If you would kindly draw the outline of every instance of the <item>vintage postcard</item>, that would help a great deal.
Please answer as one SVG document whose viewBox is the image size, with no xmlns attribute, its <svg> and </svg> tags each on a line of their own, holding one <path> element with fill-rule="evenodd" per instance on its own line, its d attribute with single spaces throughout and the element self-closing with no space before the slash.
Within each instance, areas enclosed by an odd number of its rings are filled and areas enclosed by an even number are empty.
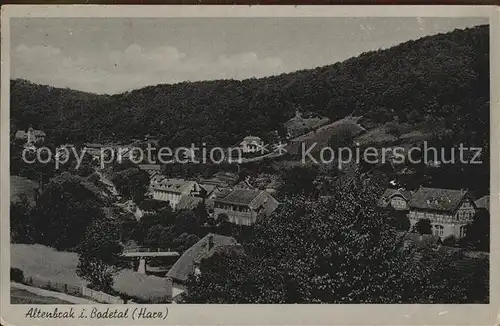
<svg viewBox="0 0 500 326">
<path fill-rule="evenodd" d="M 1 153 L 1 319 L 3 325 L 336 325 L 493 325 L 499 323 L 499 222 L 494 217 L 499 211 L 499 10 L 490 6 L 2 6 Z"/>
</svg>

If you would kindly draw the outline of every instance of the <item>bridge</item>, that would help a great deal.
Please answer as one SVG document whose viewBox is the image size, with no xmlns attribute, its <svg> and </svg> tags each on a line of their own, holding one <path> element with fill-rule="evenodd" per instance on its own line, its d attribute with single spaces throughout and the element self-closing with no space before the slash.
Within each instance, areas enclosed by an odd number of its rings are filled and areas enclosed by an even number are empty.
<svg viewBox="0 0 500 326">
<path fill-rule="evenodd" d="M 135 258 L 139 258 L 139 264 L 137 272 L 142 274 L 146 274 L 146 258 L 157 257 L 177 257 L 181 255 L 177 252 L 173 251 L 166 251 L 154 250 L 143 248 L 138 248 L 136 249 L 125 249 L 122 255 L 124 257 Z"/>
<path fill-rule="evenodd" d="M 123 254 L 124 257 L 175 257 L 179 256 L 179 252 L 150 252 L 130 251 L 125 251 Z"/>
</svg>

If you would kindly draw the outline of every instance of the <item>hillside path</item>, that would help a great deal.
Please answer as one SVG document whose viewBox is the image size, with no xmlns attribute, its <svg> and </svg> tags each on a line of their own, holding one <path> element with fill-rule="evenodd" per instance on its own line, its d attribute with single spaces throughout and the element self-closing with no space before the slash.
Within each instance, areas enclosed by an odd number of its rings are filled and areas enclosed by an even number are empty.
<svg viewBox="0 0 500 326">
<path fill-rule="evenodd" d="M 64 293 L 52 291 L 47 290 L 35 287 L 28 286 L 20 283 L 11 282 L 11 287 L 24 290 L 42 296 L 49 297 L 53 297 L 58 299 L 76 304 L 99 304 L 99 303 L 89 299 L 72 296 Z"/>
</svg>

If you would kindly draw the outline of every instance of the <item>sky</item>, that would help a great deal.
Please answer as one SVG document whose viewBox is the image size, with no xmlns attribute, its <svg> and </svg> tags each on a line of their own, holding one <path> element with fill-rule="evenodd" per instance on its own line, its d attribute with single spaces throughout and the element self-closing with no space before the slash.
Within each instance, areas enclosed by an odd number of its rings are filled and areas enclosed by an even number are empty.
<svg viewBox="0 0 500 326">
<path fill-rule="evenodd" d="M 403 42 L 421 37 L 488 23 L 487 18 L 313 18 L 292 17 L 288 18 L 11 18 L 11 78 L 22 78 L 38 83 L 102 94 L 115 94 L 151 85 L 215 79 L 242 79 L 267 76 L 333 64 L 368 51 L 388 48 Z"/>
</svg>

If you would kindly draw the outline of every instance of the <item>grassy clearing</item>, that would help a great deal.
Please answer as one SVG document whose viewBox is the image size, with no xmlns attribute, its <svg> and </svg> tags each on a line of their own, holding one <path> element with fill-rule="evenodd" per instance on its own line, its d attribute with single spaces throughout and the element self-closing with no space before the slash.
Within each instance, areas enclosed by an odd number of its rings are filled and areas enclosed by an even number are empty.
<svg viewBox="0 0 500 326">
<path fill-rule="evenodd" d="M 424 140 L 428 140 L 432 138 L 432 134 L 425 126 L 421 125 L 400 124 L 392 122 L 379 127 L 374 128 L 369 130 L 355 138 L 354 141 L 359 143 L 362 146 L 387 146 L 404 143 L 410 143 Z"/>
<path fill-rule="evenodd" d="M 316 130 L 309 133 L 293 139 L 288 143 L 287 149 L 288 153 L 296 155 L 301 153 L 303 145 L 306 148 L 314 147 L 314 151 L 319 151 L 322 147 L 328 146 L 330 138 L 335 135 L 342 134 L 349 134 L 353 138 L 357 135 L 365 132 L 365 129 L 358 123 L 361 117 L 347 117 L 342 119 L 321 127 Z"/>
<path fill-rule="evenodd" d="M 76 268 L 78 261 L 78 255 L 74 253 L 57 251 L 52 248 L 36 244 L 35 245 L 19 244 L 11 244 L 11 267 L 16 267 L 23 270 L 25 277 L 31 277 L 46 281 L 61 283 L 73 286 L 80 286 L 84 282 L 76 273 Z M 146 300 L 153 298 L 165 296 L 169 290 L 167 282 L 164 278 L 140 274 L 131 270 L 126 270 L 121 271 L 115 278 L 114 289 L 119 292 L 123 293 Z"/>
<path fill-rule="evenodd" d="M 20 289 L 16 289 L 11 287 L 11 304 L 71 304 L 71 303 L 56 298 L 50 297 L 40 296 L 25 290 Z"/>
</svg>

